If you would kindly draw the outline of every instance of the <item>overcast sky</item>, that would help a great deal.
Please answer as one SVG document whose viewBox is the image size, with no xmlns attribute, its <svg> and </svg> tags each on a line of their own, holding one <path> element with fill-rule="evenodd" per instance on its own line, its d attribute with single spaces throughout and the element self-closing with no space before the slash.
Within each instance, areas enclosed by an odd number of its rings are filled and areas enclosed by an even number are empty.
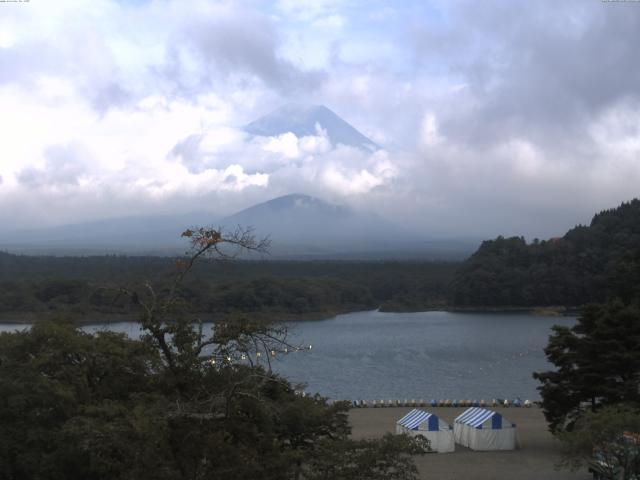
<svg viewBox="0 0 640 480">
<path fill-rule="evenodd" d="M 0 223 L 5 228 L 20 228 L 130 215 L 209 211 L 218 216 L 285 193 L 305 193 L 363 209 L 367 208 L 436 236 L 518 234 L 541 238 L 558 235 L 577 223 L 588 222 L 594 212 L 640 195 L 640 3 L 593 0 L 420 0 L 410 1 L 344 0 L 216 1 L 194 0 L 32 0 L 26 3 L 0 3 Z M 329 144 L 323 137 L 256 139 L 243 134 L 241 126 L 290 101 L 326 105 L 384 148 L 372 155 Z"/>
</svg>

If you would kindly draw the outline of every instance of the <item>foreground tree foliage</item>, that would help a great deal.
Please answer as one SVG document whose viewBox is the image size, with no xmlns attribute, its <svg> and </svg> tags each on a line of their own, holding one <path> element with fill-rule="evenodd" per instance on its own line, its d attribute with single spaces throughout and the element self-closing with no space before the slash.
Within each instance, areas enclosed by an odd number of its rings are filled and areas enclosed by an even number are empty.
<svg viewBox="0 0 640 480">
<path fill-rule="evenodd" d="M 602 479 L 621 480 L 629 480 L 637 478 L 640 473 L 640 434 L 640 409 L 623 405 L 606 406 L 595 412 L 587 411 L 577 420 L 571 432 L 562 432 L 559 436 L 564 448 L 564 464 L 575 470 L 587 464 L 592 471 Z"/>
<path fill-rule="evenodd" d="M 267 359 L 274 354 L 297 349 L 287 341 L 286 329 L 239 316 L 217 324 L 212 332 L 205 332 L 201 322 L 185 314 L 186 301 L 180 287 L 198 259 L 213 253 L 217 257 L 233 257 L 238 249 L 263 250 L 268 244 L 256 241 L 249 231 L 241 230 L 228 234 L 212 229 L 196 229 L 182 234 L 191 241 L 191 254 L 177 263 L 173 283 L 158 293 L 150 282 L 141 288 L 123 288 L 119 292 L 139 308 L 143 335 L 139 341 L 111 332 L 89 334 L 64 321 L 38 323 L 28 331 L 0 334 L 0 478 L 4 480 L 41 479 L 283 479 L 415 479 L 417 472 L 410 456 L 424 452 L 425 446 L 404 436 L 388 436 L 380 440 L 358 441 L 350 440 L 346 403 L 329 404 L 324 398 L 299 395 L 290 383 L 272 372 Z"/>
<path fill-rule="evenodd" d="M 318 448 L 305 463 L 304 470 L 304 478 L 316 480 L 380 479 L 397 480 L 406 480 L 416 478 L 417 470 L 409 454 L 420 455 L 429 450 L 429 442 L 422 437 L 414 439 L 407 436 L 398 436 L 390 434 L 386 434 L 381 440 L 360 440 L 322 441 Z"/>
<path fill-rule="evenodd" d="M 596 410 L 603 406 L 623 403 L 640 406 L 640 309 L 636 302 L 627 305 L 617 300 L 603 305 L 593 305 L 585 308 L 576 324 L 572 328 L 555 326 L 548 345 L 545 350 L 548 360 L 558 368 L 552 371 L 534 373 L 534 377 L 542 383 L 539 390 L 543 399 L 542 406 L 552 431 L 557 432 L 571 429 L 575 421 L 587 410 Z"/>
</svg>

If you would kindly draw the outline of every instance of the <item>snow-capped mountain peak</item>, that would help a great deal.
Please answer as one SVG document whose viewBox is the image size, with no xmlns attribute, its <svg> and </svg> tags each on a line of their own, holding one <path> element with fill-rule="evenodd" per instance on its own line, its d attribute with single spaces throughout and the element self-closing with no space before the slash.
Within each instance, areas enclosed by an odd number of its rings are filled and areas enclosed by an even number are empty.
<svg viewBox="0 0 640 480">
<path fill-rule="evenodd" d="M 363 149 L 369 151 L 373 151 L 379 148 L 375 143 L 324 105 L 288 104 L 252 122 L 245 126 L 245 131 L 256 136 L 277 136 L 290 132 L 299 137 L 317 135 L 319 129 L 326 131 L 327 136 L 333 145 L 341 144 Z"/>
</svg>

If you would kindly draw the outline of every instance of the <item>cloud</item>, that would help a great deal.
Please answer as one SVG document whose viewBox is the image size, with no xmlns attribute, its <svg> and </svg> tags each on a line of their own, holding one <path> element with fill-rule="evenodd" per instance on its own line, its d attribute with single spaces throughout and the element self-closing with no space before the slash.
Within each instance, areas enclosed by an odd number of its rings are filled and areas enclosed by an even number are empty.
<svg viewBox="0 0 640 480">
<path fill-rule="evenodd" d="M 388 157 L 385 152 L 377 152 L 366 159 L 365 165 L 360 168 L 352 164 L 346 164 L 341 157 L 346 155 L 351 159 L 359 153 L 348 147 L 344 147 L 342 152 L 337 152 L 322 170 L 320 177 L 328 190 L 343 196 L 362 195 L 384 186 L 398 175 L 398 169 Z"/>
<path fill-rule="evenodd" d="M 462 89 L 450 96 L 456 108 L 442 118 L 442 130 L 459 140 L 481 145 L 500 140 L 507 136 L 526 136 L 540 143 L 561 141 L 568 136 L 583 135 L 586 124 L 610 105 L 624 98 L 639 98 L 640 67 L 634 47 L 640 33 L 640 12 L 636 9 L 621 8 L 597 2 L 570 1 L 561 3 L 545 1 L 522 4 L 496 1 L 478 3 L 466 0 L 446 5 L 443 9 L 456 18 L 451 28 L 434 28 L 414 26 L 414 51 L 416 60 L 424 65 L 446 62 L 449 76 L 457 79 Z"/>
<path fill-rule="evenodd" d="M 44 164 L 42 168 L 34 167 L 27 167 L 18 172 L 17 179 L 20 184 L 30 187 L 40 187 L 44 186 L 51 187 L 78 185 L 80 178 L 86 171 L 86 164 L 91 162 L 91 157 L 86 148 L 79 144 L 74 145 L 54 145 L 47 148 L 44 152 Z"/>
<path fill-rule="evenodd" d="M 284 133 L 278 136 L 257 138 L 257 143 L 261 144 L 262 150 L 275 154 L 286 160 L 298 159 L 314 155 L 321 155 L 328 152 L 332 149 L 331 141 L 328 136 L 326 130 L 323 130 L 319 124 L 315 124 L 316 135 L 298 137 L 291 132 Z"/>
<path fill-rule="evenodd" d="M 0 84 L 20 85 L 26 88 L 37 88 L 42 77 L 63 78 L 88 104 L 102 114 L 110 108 L 130 107 L 149 94 L 171 95 L 193 99 L 213 89 L 231 95 L 248 83 L 281 92 L 318 89 L 326 76 L 319 70 L 306 70 L 280 54 L 282 39 L 271 18 L 266 14 L 231 3 L 196 0 L 187 7 L 181 1 L 145 2 L 135 5 L 119 4 L 111 0 L 73 2 L 62 0 L 53 8 L 45 4 L 32 9 L 11 9 L 1 21 L 0 67 L 5 74 L 0 80 Z"/>
<path fill-rule="evenodd" d="M 246 135 L 243 131 L 233 128 L 219 126 L 202 133 L 191 134 L 177 142 L 170 151 L 167 157 L 169 161 L 176 159 L 186 166 L 191 173 L 198 173 L 210 168 L 220 168 L 228 165 L 229 161 L 241 155 Z"/>
<path fill-rule="evenodd" d="M 300 192 L 378 212 L 433 235 L 557 235 L 576 223 L 588 221 L 592 213 L 638 195 L 640 143 L 640 63 L 635 52 L 640 38 L 640 8 L 621 2 L 550 1 L 526 2 L 447 0 L 397 2 L 391 10 L 381 2 L 302 1 L 244 2 L 194 0 L 187 5 L 182 1 L 115 2 L 111 0 L 60 0 L 4 11 L 0 23 L 0 105 L 9 114 L 0 118 L 3 139 L 0 160 L 0 219 L 8 224 L 46 222 L 59 223 L 135 213 L 184 212 L 206 208 L 224 214 L 282 194 Z M 270 138 L 250 137 L 239 127 L 290 101 L 325 104 L 385 149 L 374 154 L 333 145 L 323 129 L 301 138 L 286 132 Z"/>
<path fill-rule="evenodd" d="M 304 70 L 291 61 L 278 54 L 281 40 L 270 18 L 262 14 L 250 10 L 222 7 L 199 13 L 205 14 L 186 18 L 168 38 L 167 64 L 163 69 L 164 75 L 170 80 L 176 83 L 183 92 L 191 88 L 199 90 L 210 86 L 220 87 L 220 81 L 231 82 L 255 79 L 261 81 L 269 88 L 282 92 L 308 91 L 319 87 L 324 79 L 323 72 L 315 70 Z"/>
<path fill-rule="evenodd" d="M 224 135 L 218 130 L 212 130 L 201 134 L 191 135 L 181 140 L 171 149 L 169 157 L 175 156 L 193 173 L 206 171 L 213 168 L 218 168 L 231 158 L 246 171 L 257 172 L 268 175 L 270 184 L 279 184 L 286 185 L 285 193 L 290 193 L 291 188 L 304 191 L 318 190 L 320 195 L 328 195 L 347 196 L 366 193 L 373 189 L 384 185 L 397 176 L 398 170 L 386 151 L 366 152 L 360 149 L 341 145 L 333 146 L 324 129 L 316 124 L 316 135 L 298 137 L 291 132 L 269 137 L 257 136 L 253 137 L 239 131 L 228 131 L 226 137 L 229 141 L 223 141 Z"/>
<path fill-rule="evenodd" d="M 127 106 L 134 96 L 121 85 L 115 82 L 114 82 L 103 85 L 99 88 L 92 97 L 90 101 L 92 106 L 99 112 L 104 113 L 110 108 L 115 107 Z"/>
<path fill-rule="evenodd" d="M 329 28 L 340 29 L 346 25 L 347 21 L 343 16 L 335 14 L 319 18 L 313 22 L 313 26 L 317 28 Z"/>
<path fill-rule="evenodd" d="M 343 0 L 279 0 L 277 3 L 278 10 L 283 14 L 299 22 L 316 22 L 337 17 L 341 17 L 340 12 L 350 3 Z"/>
</svg>

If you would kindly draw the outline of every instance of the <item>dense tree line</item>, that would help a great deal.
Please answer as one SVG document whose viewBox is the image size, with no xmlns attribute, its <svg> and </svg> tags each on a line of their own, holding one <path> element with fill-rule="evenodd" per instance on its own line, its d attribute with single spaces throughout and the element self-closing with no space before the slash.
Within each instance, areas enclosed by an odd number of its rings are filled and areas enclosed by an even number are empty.
<svg viewBox="0 0 640 480">
<path fill-rule="evenodd" d="M 460 301 L 478 301 L 485 295 L 493 301 L 507 301 L 513 304 L 560 304 L 583 305 L 577 323 L 571 327 L 555 326 L 545 349 L 546 356 L 556 369 L 533 373 L 538 381 L 545 416 L 553 433 L 561 440 L 565 450 L 566 465 L 576 468 L 587 463 L 595 477 L 605 479 L 634 479 L 640 474 L 640 301 L 640 201 L 634 200 L 615 209 L 602 212 L 595 216 L 588 227 L 577 227 L 558 240 L 526 245 L 522 239 L 500 239 L 484 244 L 475 259 L 471 259 L 465 266 L 467 277 L 456 278 Z M 496 296 L 470 282 L 478 280 L 480 272 L 490 284 L 499 285 Z M 546 279 L 556 283 L 555 296 Z"/>
<path fill-rule="evenodd" d="M 194 309 L 214 314 L 234 311 L 317 315 L 378 307 L 388 311 L 403 311 L 455 306 L 529 307 L 551 305 L 579 306 L 617 296 L 627 300 L 640 293 L 640 200 L 635 200 L 595 215 L 589 226 L 578 226 L 568 232 L 564 237 L 528 243 L 521 237 L 503 238 L 487 241 L 464 263 L 408 261 L 364 262 L 350 261 L 231 261 L 211 267 L 206 260 L 195 267 L 190 282 L 182 286 Z M 155 278 L 159 288 L 175 269 L 174 259 L 160 257 L 95 256 L 85 257 L 60 257 L 12 255 L 0 252 L 0 313 L 40 312 L 66 310 L 80 313 L 103 312 L 114 305 L 122 311 L 125 307 L 99 290 L 103 285 L 120 286 Z"/>
<path fill-rule="evenodd" d="M 212 263 L 206 260 L 194 267 L 191 277 L 181 287 L 181 292 L 192 310 L 213 315 L 241 312 L 287 315 L 294 319 L 296 315 L 321 315 L 380 307 L 387 310 L 417 310 L 441 306 L 447 303 L 447 289 L 456 267 L 454 263 L 422 262 L 233 261 Z M 83 315 L 91 313 L 130 313 L 130 306 L 115 294 L 117 288 L 154 278 L 154 287 L 162 291 L 176 268 L 175 260 L 161 257 L 30 257 L 0 253 L 0 314 L 40 313 L 64 311 Z"/>
<path fill-rule="evenodd" d="M 523 307 L 553 305 L 578 306 L 594 302 L 602 302 L 616 295 L 626 301 L 640 293 L 640 200 L 635 199 L 614 209 L 604 211 L 594 216 L 589 226 L 577 226 L 560 238 L 527 243 L 523 237 L 502 238 L 483 242 L 479 249 L 457 271 L 451 286 L 452 301 L 457 305 L 516 306 Z"/>
<path fill-rule="evenodd" d="M 195 260 L 204 254 L 217 252 L 219 243 L 231 243 L 259 251 L 262 245 L 246 235 L 225 237 L 219 232 L 204 229 L 189 234 L 194 254 L 179 266 L 161 291 L 148 282 L 120 288 L 120 293 L 138 312 L 144 335 L 137 341 L 112 332 L 86 333 L 66 321 L 42 322 L 22 332 L 0 333 L 0 480 L 74 480 L 149 479 L 176 480 L 212 478 L 294 480 L 415 480 L 418 472 L 411 456 L 423 454 L 429 442 L 389 435 L 377 440 L 350 440 L 346 401 L 332 404 L 319 396 L 303 396 L 285 379 L 273 373 L 263 359 L 273 352 L 296 347 L 287 343 L 286 327 L 242 315 L 218 323 L 209 331 L 188 311 L 188 302 L 180 290 Z M 53 294 L 47 286 L 44 294 Z"/>
</svg>

